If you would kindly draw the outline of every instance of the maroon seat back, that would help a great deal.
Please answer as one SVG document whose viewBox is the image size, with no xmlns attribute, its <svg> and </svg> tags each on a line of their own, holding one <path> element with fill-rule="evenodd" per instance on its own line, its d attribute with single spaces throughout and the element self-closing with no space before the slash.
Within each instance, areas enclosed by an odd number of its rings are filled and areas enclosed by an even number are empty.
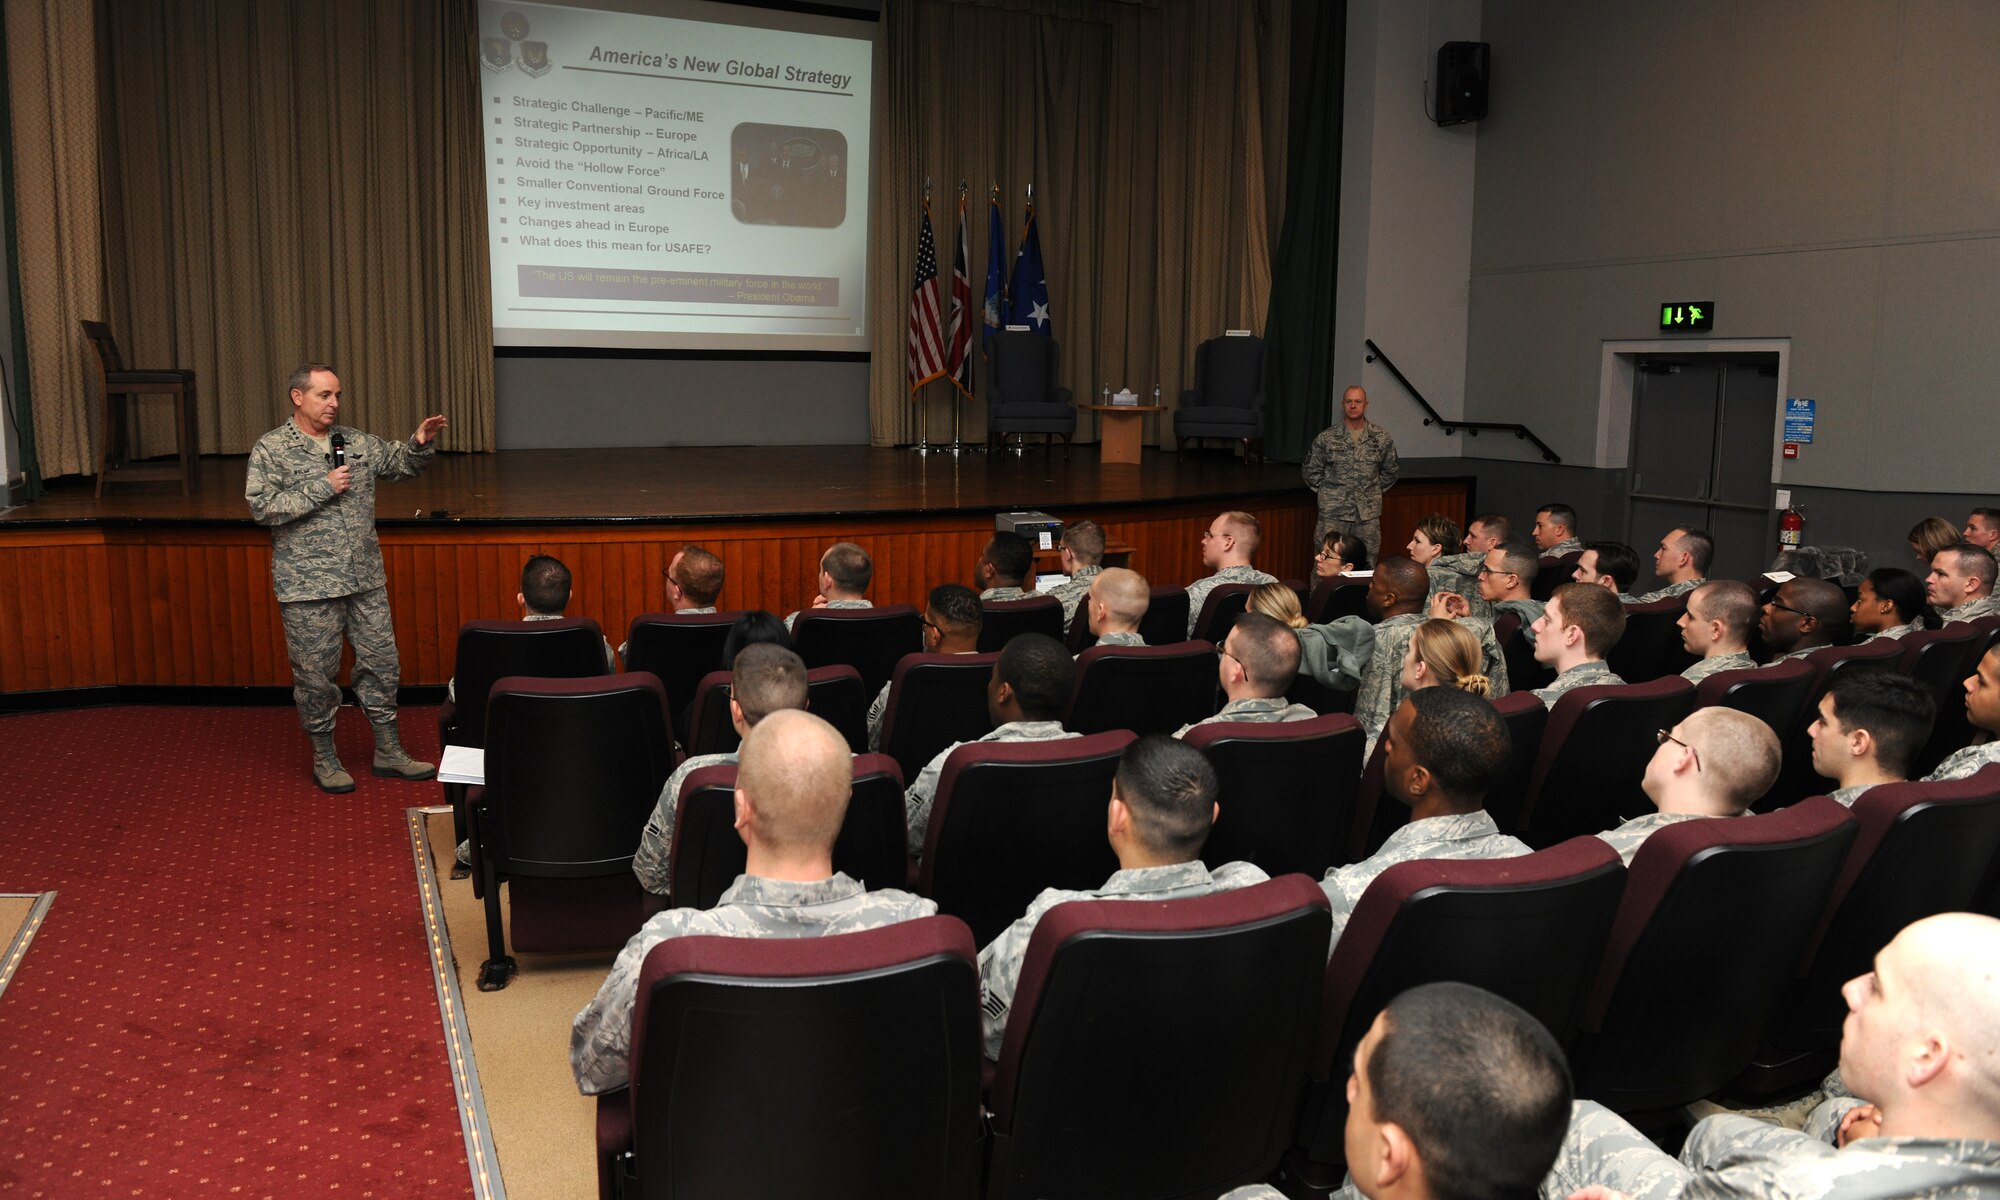
<svg viewBox="0 0 2000 1200">
<path fill-rule="evenodd" d="M 1826 905 L 1827 896 L 1859 827 L 1845 808 L 1820 796 L 1770 814 L 1686 821 L 1661 827 L 1640 846 L 1584 1016 L 1582 1036 L 1572 1059 L 1578 1094 L 1621 1112 L 1679 1106 L 1715 1093 L 1748 1066 Z"/>
<path fill-rule="evenodd" d="M 1573 574 L 1581 551 L 1571 551 L 1558 556 L 1545 555 L 1540 558 L 1537 576 L 1530 586 L 1531 597 L 1546 602 L 1559 585 L 1573 581 Z"/>
<path fill-rule="evenodd" d="M 1678 675 L 1698 659 L 1686 651 L 1678 623 L 1687 606 L 1687 595 L 1683 595 L 1649 603 L 1625 605 L 1626 625 L 1623 633 L 1604 658 L 1614 672 L 1629 683 L 1645 683 L 1668 675 Z"/>
<path fill-rule="evenodd" d="M 1546 686 L 1554 681 L 1557 672 L 1535 658 L 1533 644 L 1529 641 L 1518 613 L 1504 611 L 1496 617 L 1493 624 L 1494 637 L 1507 663 L 1510 692 L 1525 692 Z"/>
<path fill-rule="evenodd" d="M 1516 833 L 1521 829 L 1523 808 L 1538 762 L 1550 715 L 1549 709 L 1532 692 L 1516 690 L 1493 702 L 1510 736 L 1511 754 L 1506 771 L 1485 798 L 1484 806 L 1503 832 Z"/>
<path fill-rule="evenodd" d="M 745 869 L 746 849 L 734 826 L 734 792 L 739 768 L 733 764 L 717 764 L 692 770 L 683 780 L 677 801 L 671 847 L 673 867 L 669 906 L 709 909 Z M 855 756 L 853 788 L 834 849 L 834 867 L 873 890 L 904 887 L 908 879 L 904 821 L 904 778 L 892 759 L 871 753 Z"/>
<path fill-rule="evenodd" d="M 836 665 L 809 669 L 807 673 L 809 711 L 832 724 L 848 742 L 851 750 L 858 754 L 867 751 L 866 714 L 871 698 L 865 693 L 859 674 L 852 667 Z M 730 713 L 730 688 L 733 672 L 716 670 L 701 678 L 688 709 L 689 727 L 685 744 L 688 756 L 736 752 L 741 742 Z"/>
<path fill-rule="evenodd" d="M 1931 734 L 1912 766 L 1911 775 L 1921 777 L 1930 773 L 1953 751 L 1970 743 L 1974 732 L 1965 712 L 1963 680 L 1975 671 L 1987 639 L 1969 622 L 1955 622 L 1939 630 L 1914 632 L 1901 639 L 1904 649 L 1900 664 L 1900 671 L 1931 691 L 1937 707 Z"/>
<path fill-rule="evenodd" d="M 860 673 L 865 693 L 871 699 L 890 678 L 903 655 L 922 649 L 921 615 L 913 605 L 901 604 L 862 609 L 803 609 L 793 623 L 793 637 L 798 653 L 809 668 L 833 665 L 850 665 Z"/>
<path fill-rule="evenodd" d="M 1538 853 L 1496 860 L 1424 860 L 1397 864 L 1375 878 L 1356 906 L 1326 965 L 1326 990 L 1308 1070 L 1309 1084 L 1294 1161 L 1308 1177 L 1337 1184 L 1344 1159 L 1345 1087 L 1354 1048 L 1388 1000 L 1413 986 L 1446 979 L 1481 987 L 1514 1002 L 1542 1021 L 1560 1041 L 1568 1042 L 1597 966 L 1626 875 L 1616 853 L 1597 838 L 1578 838 Z"/>
<path fill-rule="evenodd" d="M 1903 928 L 1922 918 L 1944 912 L 1973 910 L 2000 850 L 2000 764 L 1954 782 L 1882 784 L 1863 793 L 1851 807 L 1859 832 L 1836 880 L 1794 1003 L 1773 1027 L 1770 1041 L 1788 1049 L 1836 1050 L 1847 1009 L 1839 990 L 1846 981 L 1869 971 L 1875 955 Z"/>
<path fill-rule="evenodd" d="M 1184 588 L 1167 585 L 1151 585 L 1149 593 L 1149 606 L 1139 625 L 1139 632 L 1149 647 L 1176 644 L 1186 639 L 1188 630 L 1189 600 Z"/>
<path fill-rule="evenodd" d="M 988 707 L 987 690 L 998 653 L 968 654 L 908 654 L 897 664 L 880 728 L 879 749 L 898 761 L 906 777 L 913 779 L 932 758 L 953 743 L 975 740 L 992 731 L 994 724 Z"/>
<path fill-rule="evenodd" d="M 1270 723 L 1220 722 L 1198 726 L 1185 736 L 1186 743 L 1206 751 L 1219 776 L 1219 817 L 1204 845 L 1202 859 L 1213 868 L 1231 861 L 1250 861 L 1272 876 L 1297 872 L 1318 879 L 1329 867 L 1349 861 L 1346 842 L 1353 821 L 1364 734 L 1352 716 L 1336 715 L 1301 721 Z"/>
<path fill-rule="evenodd" d="M 688 937 L 665 940 L 649 952 L 639 978 L 631 1041 L 629 1088 L 598 1097 L 600 1194 L 650 1198 L 759 1198 L 779 1196 L 966 1198 L 977 1196 L 981 1146 L 978 992 L 975 950 L 966 927 L 949 917 L 927 917 L 873 930 L 814 938 L 771 939 Z M 787 1101 L 772 1105 L 772 1088 L 781 1084 Z"/>
<path fill-rule="evenodd" d="M 1027 949 L 991 1092 L 993 1143 L 987 1198 L 1205 1197 L 1268 1177 L 1292 1136 L 1307 1052 L 1319 1007 L 1324 954 L 1331 927 L 1326 897 L 1310 879 L 1295 875 L 1208 896 L 1155 902 L 1081 901 L 1055 906 L 1038 922 Z"/>
<path fill-rule="evenodd" d="M 1519 818 L 1521 838 L 1538 847 L 1615 827 L 1623 818 L 1653 810 L 1641 787 L 1645 768 L 1657 747 L 1656 730 L 1671 728 L 1693 710 L 1695 686 L 1676 675 L 1640 684 L 1582 686 L 1562 694 L 1551 709 Z"/>
<path fill-rule="evenodd" d="M 1191 639 L 1221 645 L 1238 617 L 1246 610 L 1249 595 L 1259 585 L 1247 583 L 1224 583 L 1210 589 L 1190 635 Z"/>
<path fill-rule="evenodd" d="M 1317 579 L 1304 607 L 1305 615 L 1312 624 L 1325 624 L 1344 616 L 1365 616 L 1369 578 L 1336 577 L 1332 579 Z"/>
<path fill-rule="evenodd" d="M 981 946 L 991 943 L 1044 888 L 1089 889 L 1099 887 L 1119 866 L 1104 833 L 1112 779 L 1133 734 L 1117 731 L 1079 738 L 1032 742 L 981 742 L 958 746 L 945 760 L 929 818 L 918 888 L 944 911 L 967 921 Z"/>
<path fill-rule="evenodd" d="M 512 967 L 502 935 L 499 883 L 509 882 L 513 950 L 534 951 L 617 948 L 638 928 L 643 898 L 629 869 L 641 831 L 675 763 L 664 689 L 649 672 L 576 679 L 505 677 L 492 684 L 486 706 L 492 743 L 485 754 L 486 781 L 472 814 L 472 832 L 486 913 L 489 955 L 482 983 L 503 987 Z"/>
<path fill-rule="evenodd" d="M 1064 727 L 1086 734 L 1126 729 L 1138 734 L 1173 733 L 1183 725 L 1205 719 L 1218 711 L 1219 687 L 1216 650 L 1212 643 L 1196 640 L 1141 647 L 1095 646 L 1079 655 L 1071 699 Z"/>
<path fill-rule="evenodd" d="M 591 618 L 561 618 L 547 621 L 477 620 L 464 623 L 459 630 L 453 663 L 454 689 L 459 699 L 441 707 L 439 717 L 441 744 L 477 747 L 485 746 L 486 717 L 484 701 L 495 681 L 503 677 L 572 678 L 599 676 L 606 674 L 602 630 Z"/>
<path fill-rule="evenodd" d="M 622 660 L 627 671 L 650 671 L 660 678 L 673 709 L 676 735 L 685 745 L 689 731 L 689 708 L 698 683 L 710 672 L 729 669 L 730 664 L 721 661 L 730 630 L 742 614 L 741 610 L 708 614 L 646 613 L 632 619 Z"/>
<path fill-rule="evenodd" d="M 1013 637 L 1026 633 L 1040 633 L 1060 641 L 1065 635 L 1062 622 L 1061 602 L 1052 596 L 1038 595 L 1019 600 L 982 602 L 982 623 L 977 645 L 981 653 L 999 652 Z"/>
</svg>

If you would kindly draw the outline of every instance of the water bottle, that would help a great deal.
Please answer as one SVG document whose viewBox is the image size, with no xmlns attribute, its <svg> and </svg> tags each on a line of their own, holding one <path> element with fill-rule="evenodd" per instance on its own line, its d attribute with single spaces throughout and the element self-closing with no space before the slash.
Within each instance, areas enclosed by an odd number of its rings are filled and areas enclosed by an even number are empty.
<svg viewBox="0 0 2000 1200">
<path fill-rule="evenodd" d="M 1152 405 L 1157 408 L 1161 405 L 1161 387 L 1157 382 L 1153 387 L 1152 400 Z"/>
<path fill-rule="evenodd" d="M 1102 388 L 1102 395 L 1101 404 L 1108 407 L 1110 403 L 1110 390 L 1107 382 Z"/>
</svg>

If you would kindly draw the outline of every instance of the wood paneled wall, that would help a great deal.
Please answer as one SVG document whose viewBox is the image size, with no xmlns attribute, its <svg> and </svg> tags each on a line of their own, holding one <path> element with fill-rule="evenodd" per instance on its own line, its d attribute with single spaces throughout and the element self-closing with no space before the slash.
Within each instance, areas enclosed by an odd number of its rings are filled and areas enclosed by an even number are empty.
<svg viewBox="0 0 2000 1200">
<path fill-rule="evenodd" d="M 695 525 L 389 525 L 381 533 L 405 684 L 441 684 L 451 675 L 455 631 L 467 619 L 515 617 L 519 568 L 531 554 L 549 553 L 569 565 L 577 581 L 569 612 L 596 618 L 616 645 L 635 616 L 663 608 L 662 572 L 681 545 L 696 542 L 723 557 L 729 571 L 722 606 L 789 612 L 812 598 L 819 554 L 834 540 L 854 540 L 869 548 L 877 567 L 870 595 L 877 603 L 919 603 L 937 582 L 968 579 L 990 531 L 990 517 L 956 513 L 946 516 Z M 277 604 L 271 591 L 269 534 L 248 524 L 238 527 L 73 527 L 0 531 L 0 691 L 30 691 L 107 685 L 290 686 L 290 674 Z M 1100 508 L 1094 515 L 1111 537 L 1134 545 L 1133 566 L 1155 582 L 1186 582 L 1201 575 L 1200 536 L 1216 511 L 1208 504 Z M 1264 529 L 1259 564 L 1285 578 L 1308 576 L 1315 514 L 1308 493 L 1251 503 Z M 1396 547 L 1418 515 L 1435 510 L 1464 520 L 1464 482 L 1411 482 L 1390 493 L 1384 538 Z"/>
</svg>

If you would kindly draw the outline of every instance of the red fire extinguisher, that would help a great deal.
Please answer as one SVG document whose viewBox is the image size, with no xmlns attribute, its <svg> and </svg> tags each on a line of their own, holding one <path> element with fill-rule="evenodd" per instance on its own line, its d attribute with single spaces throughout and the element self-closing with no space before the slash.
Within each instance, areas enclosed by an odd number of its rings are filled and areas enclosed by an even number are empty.
<svg viewBox="0 0 2000 1200">
<path fill-rule="evenodd" d="M 1779 551 L 1799 548 L 1802 543 L 1805 520 L 1796 507 L 1788 507 L 1779 521 Z"/>
</svg>

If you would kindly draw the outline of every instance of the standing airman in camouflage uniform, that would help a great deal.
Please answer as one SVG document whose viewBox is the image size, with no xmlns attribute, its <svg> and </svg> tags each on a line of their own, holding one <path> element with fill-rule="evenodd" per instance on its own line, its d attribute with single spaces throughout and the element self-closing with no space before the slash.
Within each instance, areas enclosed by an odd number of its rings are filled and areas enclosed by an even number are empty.
<svg viewBox="0 0 2000 1200">
<path fill-rule="evenodd" d="M 1989 917 L 1955 913 L 1927 918 L 1906 928 L 1876 958 L 1874 971 L 1848 982 L 1842 992 L 1850 1008 L 1841 1046 L 1841 1077 L 1874 1103 L 1846 1110 L 1835 1133 L 1840 1149 L 1813 1135 L 1734 1114 L 1712 1115 L 1694 1125 L 1676 1161 L 1609 1109 L 1588 1100 L 1574 1105 L 1570 1129 L 1540 1194 L 1552 1200 L 1590 1186 L 1615 1189 L 1633 1200 L 1765 1200 L 1892 1200 L 2000 1196 L 2000 1076 L 2000 996 L 1990 984 L 2000 965 L 2000 923 Z"/>
<path fill-rule="evenodd" d="M 852 757 L 844 738 L 821 718 L 790 710 L 770 714 L 749 732 L 742 747 L 737 796 L 740 835 L 746 846 L 746 868 L 710 910 L 673 909 L 654 915 L 624 947 L 592 1002 L 578 1014 L 572 1025 L 570 1059 L 577 1086 L 586 1096 L 611 1091 L 629 1083 L 630 1041 L 639 977 L 649 951 L 666 939 L 698 935 L 767 938 L 817 937 L 877 928 L 936 914 L 935 902 L 893 888 L 867 892 L 861 883 L 832 869 L 832 852 L 852 786 Z"/>
<path fill-rule="evenodd" d="M 335 753 L 333 733 L 340 694 L 336 679 L 344 636 L 354 648 L 353 687 L 375 731 L 374 774 L 395 778 L 424 780 L 435 776 L 435 765 L 410 759 L 398 740 L 396 704 L 399 666 L 375 521 L 375 480 L 413 478 L 430 463 L 447 420 L 441 415 L 427 417 L 407 442 L 394 443 L 334 422 L 341 402 L 341 381 L 325 364 L 308 364 L 295 371 L 290 381 L 291 420 L 257 440 L 248 460 L 246 495 L 254 521 L 273 530 L 272 574 L 286 638 L 300 722 L 314 743 L 314 780 L 326 792 L 351 792 L 355 784 Z M 334 466 L 336 438 L 345 462 Z"/>
<path fill-rule="evenodd" d="M 1304 482 L 1318 493 L 1318 515 L 1313 546 L 1321 545 L 1329 529 L 1343 529 L 1366 542 L 1372 562 L 1380 555 L 1383 494 L 1397 481 L 1401 463 L 1392 437 L 1384 428 L 1366 420 L 1368 400 L 1365 390 L 1356 385 L 1345 390 L 1342 401 L 1343 421 L 1326 429 L 1314 439 L 1302 469 Z"/>
<path fill-rule="evenodd" d="M 1107 837 L 1122 866 L 1099 889 L 1088 890 L 1045 889 L 1032 902 L 1026 912 L 979 953 L 984 1056 L 997 1061 L 1028 948 L 1036 925 L 1049 910 L 1067 901 L 1096 899 L 1166 901 L 1209 895 L 1263 882 L 1270 877 L 1261 869 L 1246 862 L 1231 862 L 1210 870 L 1199 859 L 1217 809 L 1218 781 L 1212 764 L 1200 750 L 1155 734 L 1134 742 L 1127 748 L 1113 782 L 1107 816 Z M 1197 831 L 1172 841 L 1164 840 L 1189 830 Z"/>
</svg>

